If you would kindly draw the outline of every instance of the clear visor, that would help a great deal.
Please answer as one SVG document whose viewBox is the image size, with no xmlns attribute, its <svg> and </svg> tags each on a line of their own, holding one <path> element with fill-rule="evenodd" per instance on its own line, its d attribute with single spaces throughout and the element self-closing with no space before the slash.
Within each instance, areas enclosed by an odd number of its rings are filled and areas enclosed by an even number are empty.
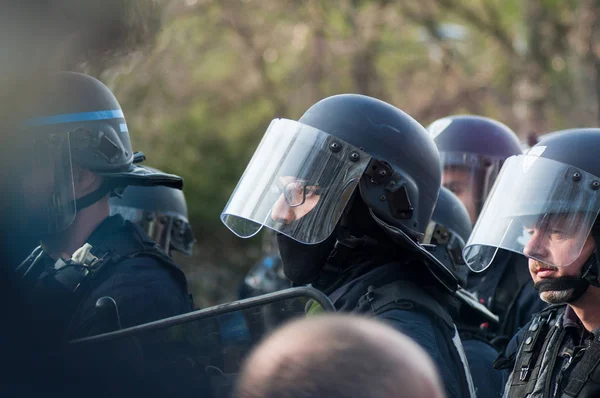
<svg viewBox="0 0 600 398">
<path fill-rule="evenodd" d="M 476 272 L 486 269 L 493 260 L 498 249 L 510 250 L 549 265 L 559 267 L 568 266 L 577 260 L 589 235 L 600 210 L 600 179 L 574 167 L 548 159 L 529 155 L 520 155 L 507 160 L 477 222 L 464 250 L 464 258 L 470 268 Z"/>
<path fill-rule="evenodd" d="M 191 227 L 187 219 L 177 214 L 167 213 L 149 212 L 139 209 L 127 206 L 111 205 L 111 215 L 119 214 L 125 219 L 140 226 L 152 240 L 159 244 L 165 251 L 170 254 L 172 250 L 178 251 L 188 256 L 192 256 L 192 251 L 195 240 Z"/>
<path fill-rule="evenodd" d="M 457 195 L 466 207 L 473 222 L 474 223 L 480 210 L 496 179 L 503 163 L 503 159 L 499 158 L 493 158 L 471 153 L 447 152 L 441 152 L 440 155 L 443 167 L 442 185 Z"/>
<path fill-rule="evenodd" d="M 283 234 L 301 243 L 316 244 L 330 236 L 371 158 L 360 150 L 322 131 L 295 121 L 284 119 L 275 119 L 269 127 L 221 215 L 222 222 L 239 237 L 246 238 L 254 236 L 264 226 Z"/>
<path fill-rule="evenodd" d="M 44 130 L 36 133 L 33 140 L 25 136 L 11 147 L 12 152 L 19 155 L 18 163 L 14 163 L 18 171 L 19 181 L 12 187 L 20 200 L 19 206 L 26 215 L 23 220 L 23 225 L 27 230 L 36 231 L 45 234 L 53 234 L 64 230 L 71 225 L 76 215 L 75 194 L 71 153 L 70 137 L 68 132 L 50 133 Z M 22 156 L 26 153 L 31 155 Z"/>
<path fill-rule="evenodd" d="M 425 233 L 424 243 L 434 244 L 436 248 L 433 255 L 448 268 L 452 270 L 454 274 L 458 278 L 461 283 L 466 283 L 466 279 L 468 270 L 462 255 L 462 251 L 465 246 L 465 242 L 460 236 L 444 226 L 433 221 L 431 221 Z"/>
</svg>

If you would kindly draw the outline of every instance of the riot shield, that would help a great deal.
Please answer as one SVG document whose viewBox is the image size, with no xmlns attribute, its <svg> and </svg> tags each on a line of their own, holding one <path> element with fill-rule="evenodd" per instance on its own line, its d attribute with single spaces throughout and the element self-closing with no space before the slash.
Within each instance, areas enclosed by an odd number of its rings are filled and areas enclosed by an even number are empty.
<svg viewBox="0 0 600 398">
<path fill-rule="evenodd" d="M 103 391 L 98 395 L 123 396 L 133 396 L 222 397 L 229 397 L 243 361 L 252 348 L 270 332 L 289 320 L 315 312 L 315 308 L 324 311 L 335 311 L 331 301 L 322 293 L 313 288 L 299 287 L 229 303 L 125 329 L 71 341 L 68 348 L 71 359 L 81 364 L 79 378 L 89 378 L 87 386 L 94 385 L 97 391 Z"/>
</svg>

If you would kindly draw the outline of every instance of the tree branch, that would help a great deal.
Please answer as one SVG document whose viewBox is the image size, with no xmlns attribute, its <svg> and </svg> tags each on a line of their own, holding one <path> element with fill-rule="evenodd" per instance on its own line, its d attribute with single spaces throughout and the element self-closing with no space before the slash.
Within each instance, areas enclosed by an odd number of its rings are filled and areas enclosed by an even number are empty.
<svg viewBox="0 0 600 398">
<path fill-rule="evenodd" d="M 492 20 L 483 19 L 480 17 L 480 13 L 455 0 L 437 0 L 437 3 L 446 10 L 460 17 L 480 31 L 488 34 L 497 41 L 510 57 L 517 55 L 512 40 L 507 31 L 503 29 L 498 20 L 495 24 L 493 15 L 497 15 L 497 12 L 491 10 L 487 4 L 488 11 L 487 14 L 493 16 Z"/>
</svg>

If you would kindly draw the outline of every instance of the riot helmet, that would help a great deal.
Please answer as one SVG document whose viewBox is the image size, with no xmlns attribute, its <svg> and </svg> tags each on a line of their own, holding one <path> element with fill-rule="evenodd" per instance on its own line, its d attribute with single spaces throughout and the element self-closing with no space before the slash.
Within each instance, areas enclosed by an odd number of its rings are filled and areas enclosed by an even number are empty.
<svg viewBox="0 0 600 398">
<path fill-rule="evenodd" d="M 172 251 L 180 252 L 187 256 L 191 256 L 194 243 L 194 235 L 188 219 L 188 211 L 184 193 L 180 190 L 163 186 L 146 187 L 140 186 L 128 186 L 120 196 L 114 196 L 110 198 L 111 214 L 119 214 L 128 220 L 141 226 L 152 239 L 163 247 L 169 255 Z M 161 173 L 161 171 L 148 167 L 146 168 L 152 172 Z"/>
<path fill-rule="evenodd" d="M 545 140 L 554 136 L 558 134 L 562 134 L 564 132 L 562 131 L 554 131 L 556 132 L 551 132 L 540 135 L 536 137 L 536 144 L 543 140 Z"/>
<path fill-rule="evenodd" d="M 425 252 L 419 244 L 429 223 L 438 194 L 441 181 L 441 166 L 437 149 L 427 131 L 409 115 L 382 101 L 362 95 L 345 94 L 329 97 L 320 101 L 307 110 L 299 120 L 276 119 L 271 123 L 232 195 L 221 216 L 222 221 L 234 234 L 245 238 L 253 236 L 264 226 L 274 230 L 299 246 L 313 268 L 327 259 L 335 244 L 345 240 L 341 233 L 343 216 L 358 200 L 365 205 L 371 219 L 375 221 L 378 229 L 420 252 Z M 296 283 L 310 283 L 309 279 L 289 274 L 286 268 L 286 275 Z M 285 266 L 287 262 L 285 251 L 280 242 L 280 250 Z M 433 258 L 436 268 L 440 263 Z"/>
<path fill-rule="evenodd" d="M 598 247 L 597 217 L 600 210 L 600 163 L 597 156 L 600 150 L 600 129 L 588 128 L 562 131 L 550 135 L 531 148 L 526 154 L 512 157 L 507 160 L 489 197 L 464 251 L 465 260 L 472 270 L 481 271 L 488 267 L 499 248 L 513 251 L 550 267 L 566 267 L 581 260 L 582 251 L 589 237 L 593 237 Z M 589 260 L 581 275 L 575 282 L 580 283 L 584 278 L 587 284 L 597 285 L 598 266 L 594 255 Z"/>
<path fill-rule="evenodd" d="M 472 227 L 468 212 L 460 200 L 449 190 L 442 187 L 433 214 L 432 219 L 426 231 L 424 243 L 432 244 L 436 246 L 434 253 L 436 258 L 455 274 L 462 286 L 466 286 L 469 270 L 462 256 L 462 251 L 472 231 Z"/>
<path fill-rule="evenodd" d="M 15 155 L 10 161 L 17 171 L 9 186 L 9 195 L 18 214 L 28 214 L 17 223 L 26 231 L 41 235 L 57 233 L 66 229 L 74 220 L 77 212 L 95 203 L 108 194 L 129 185 L 164 185 L 182 189 L 182 179 L 177 176 L 153 172 L 135 164 L 127 125 L 122 109 L 111 91 L 102 83 L 93 77 L 73 72 L 61 72 L 53 77 L 24 117 L 18 131 L 8 144 Z M 82 197 L 75 198 L 74 172 L 77 168 L 86 169 L 104 178 L 100 188 Z"/>
<path fill-rule="evenodd" d="M 442 180 L 442 185 L 449 189 L 460 198 L 466 207 L 474 224 L 505 160 L 511 156 L 522 153 L 521 145 L 515 133 L 505 125 L 497 121 L 484 117 L 478 116 L 461 115 L 447 117 L 437 120 L 428 126 L 428 130 L 432 135 L 439 150 L 444 170 Z"/>
</svg>

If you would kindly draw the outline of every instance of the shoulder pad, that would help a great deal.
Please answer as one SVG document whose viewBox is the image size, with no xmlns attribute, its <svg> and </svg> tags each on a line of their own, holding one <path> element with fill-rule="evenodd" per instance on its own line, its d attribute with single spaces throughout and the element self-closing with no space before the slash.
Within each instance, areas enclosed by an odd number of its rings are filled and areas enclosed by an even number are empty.
<svg viewBox="0 0 600 398">
<path fill-rule="evenodd" d="M 367 311 L 371 312 L 376 316 L 391 309 L 410 310 L 416 307 L 441 320 L 450 328 L 454 329 L 454 324 L 452 319 L 447 311 L 438 301 L 423 290 L 411 282 L 404 280 L 398 280 L 386 285 L 376 288 L 372 285 L 368 287 L 368 292 L 360 298 L 358 305 L 359 312 Z"/>
</svg>

